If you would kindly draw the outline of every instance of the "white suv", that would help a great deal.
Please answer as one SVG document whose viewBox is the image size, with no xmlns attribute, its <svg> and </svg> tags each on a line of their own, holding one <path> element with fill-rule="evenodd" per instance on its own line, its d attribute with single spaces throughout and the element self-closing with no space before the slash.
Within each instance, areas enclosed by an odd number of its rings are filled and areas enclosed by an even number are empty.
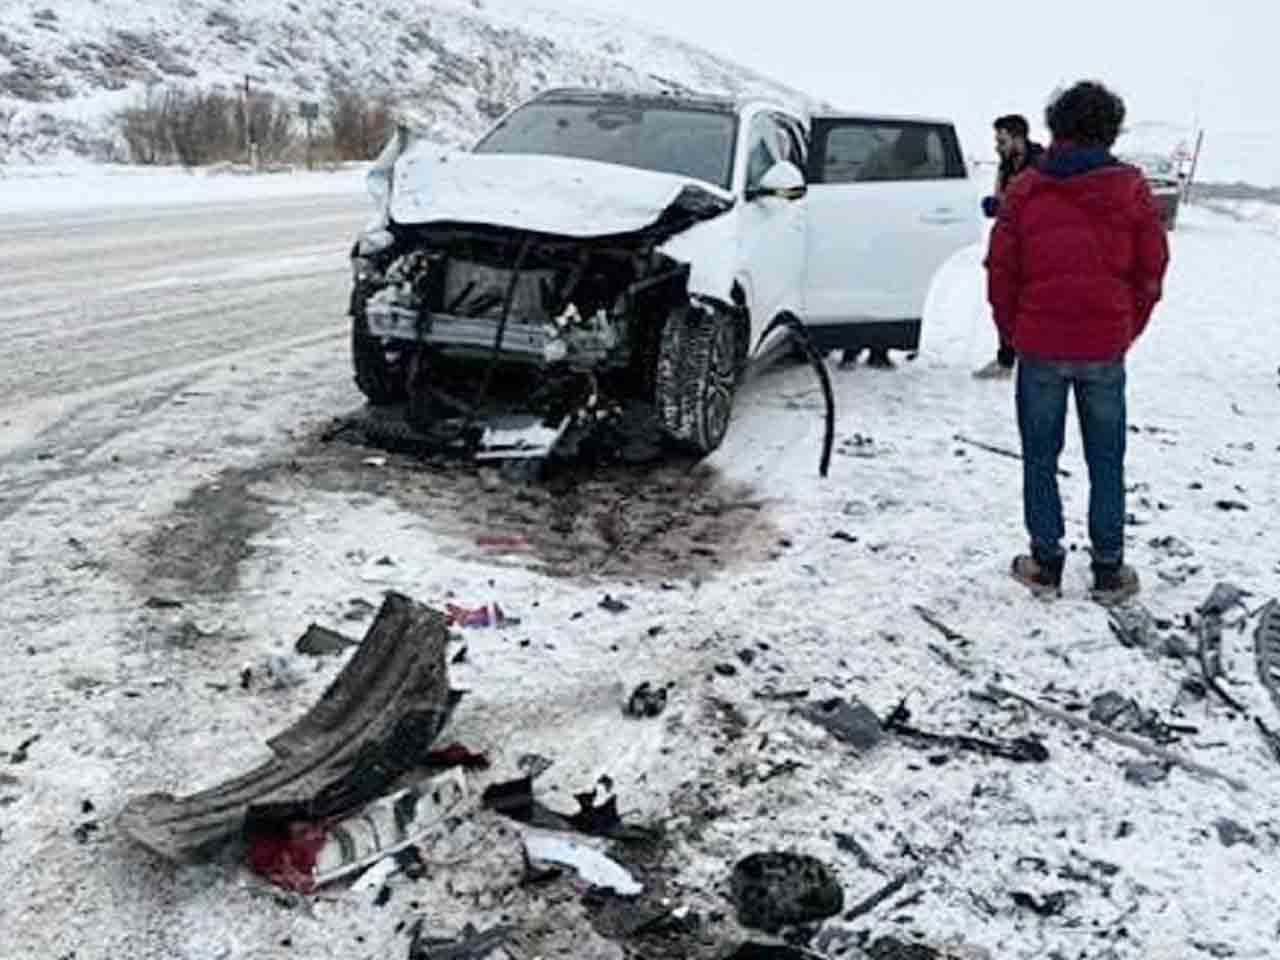
<svg viewBox="0 0 1280 960">
<path fill-rule="evenodd" d="M 356 382 L 372 404 L 406 403 L 411 422 L 440 439 L 476 449 L 493 437 L 497 417 L 520 415 L 551 445 L 566 431 L 625 409 L 645 408 L 665 436 L 700 454 L 716 449 L 728 429 L 735 388 L 753 346 L 776 318 L 802 319 L 818 349 L 917 348 L 923 304 L 934 272 L 954 251 L 978 240 L 978 207 L 953 124 L 946 121 L 874 116 L 802 116 L 776 103 L 559 89 L 541 95 L 510 112 L 470 151 L 447 151 L 399 131 L 368 177 L 380 214 L 353 249 L 352 331 Z"/>
</svg>

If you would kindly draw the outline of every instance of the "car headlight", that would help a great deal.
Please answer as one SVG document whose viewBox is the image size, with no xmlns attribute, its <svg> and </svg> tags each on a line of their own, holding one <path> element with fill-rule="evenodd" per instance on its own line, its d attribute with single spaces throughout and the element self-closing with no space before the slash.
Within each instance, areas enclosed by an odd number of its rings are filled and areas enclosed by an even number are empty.
<svg viewBox="0 0 1280 960">
<path fill-rule="evenodd" d="M 395 237 L 390 231 L 384 228 L 364 232 L 358 239 L 356 255 L 363 258 L 372 257 L 390 248 L 395 243 Z"/>
<path fill-rule="evenodd" d="M 366 186 L 369 194 L 378 209 L 385 210 L 389 200 L 391 189 L 391 177 L 389 169 L 375 167 L 366 174 Z"/>
</svg>

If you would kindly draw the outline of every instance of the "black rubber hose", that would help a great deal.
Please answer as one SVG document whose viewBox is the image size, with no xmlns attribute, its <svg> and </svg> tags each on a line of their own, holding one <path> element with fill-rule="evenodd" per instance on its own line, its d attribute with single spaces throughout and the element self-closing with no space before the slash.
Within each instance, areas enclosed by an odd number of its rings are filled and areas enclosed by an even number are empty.
<svg viewBox="0 0 1280 960">
<path fill-rule="evenodd" d="M 835 405 L 834 392 L 828 369 L 821 355 L 816 349 L 803 322 L 793 316 L 779 316 L 768 325 L 759 338 L 755 351 L 757 355 L 766 340 L 774 331 L 784 327 L 788 328 L 799 344 L 810 364 L 816 372 L 823 390 L 825 405 L 825 431 L 819 470 L 821 478 L 828 477 L 835 439 Z"/>
<path fill-rule="evenodd" d="M 477 415 L 489 392 L 499 363 L 501 351 L 520 275 L 532 244 L 532 235 L 527 233 L 523 237 L 506 289 L 501 313 L 492 349 L 490 361 L 485 375 L 460 434 L 463 440 L 474 426 Z"/>
</svg>

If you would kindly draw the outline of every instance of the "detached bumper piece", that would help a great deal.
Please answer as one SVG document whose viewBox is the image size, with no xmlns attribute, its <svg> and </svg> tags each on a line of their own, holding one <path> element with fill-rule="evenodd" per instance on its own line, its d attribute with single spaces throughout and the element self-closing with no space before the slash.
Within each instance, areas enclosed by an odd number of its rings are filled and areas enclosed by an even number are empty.
<svg viewBox="0 0 1280 960">
<path fill-rule="evenodd" d="M 161 792 L 131 799 L 118 820 L 123 832 L 151 851 L 174 860 L 192 859 L 212 851 L 219 843 L 244 830 L 271 824 L 339 819 L 381 796 L 403 775 L 426 760 L 431 745 L 448 720 L 458 697 L 449 690 L 446 654 L 448 630 L 445 616 L 398 594 L 389 593 L 358 651 L 316 704 L 298 722 L 268 742 L 275 758 L 250 772 L 202 792 L 179 798 Z"/>
</svg>

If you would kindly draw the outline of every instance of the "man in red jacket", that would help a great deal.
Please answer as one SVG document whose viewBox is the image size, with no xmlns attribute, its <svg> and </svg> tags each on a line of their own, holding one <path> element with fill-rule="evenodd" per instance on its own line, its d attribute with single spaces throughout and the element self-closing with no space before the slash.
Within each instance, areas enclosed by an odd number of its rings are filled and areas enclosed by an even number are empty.
<svg viewBox="0 0 1280 960">
<path fill-rule="evenodd" d="M 1115 160 L 1110 151 L 1122 127 L 1126 109 L 1122 99 L 1097 82 L 1082 82 L 1054 97 L 1045 116 L 1054 140 L 1038 169 L 1026 172 L 1010 186 L 993 229 L 987 260 L 989 297 L 1002 340 L 1012 344 L 1018 356 L 1016 403 L 1024 465 L 1024 511 L 1031 553 L 1014 557 L 1012 575 L 1037 592 L 1059 593 L 1064 563 L 1062 506 L 1057 481 L 1058 460 L 1063 448 L 1069 391 L 1074 393 L 1090 480 L 1089 522 L 1095 599 L 1114 600 L 1138 592 L 1138 576 L 1124 561 L 1125 498 L 1124 461 L 1127 432 L 1125 398 L 1125 353 L 1142 334 L 1161 295 L 1169 248 L 1158 210 L 1141 171 Z"/>
</svg>

